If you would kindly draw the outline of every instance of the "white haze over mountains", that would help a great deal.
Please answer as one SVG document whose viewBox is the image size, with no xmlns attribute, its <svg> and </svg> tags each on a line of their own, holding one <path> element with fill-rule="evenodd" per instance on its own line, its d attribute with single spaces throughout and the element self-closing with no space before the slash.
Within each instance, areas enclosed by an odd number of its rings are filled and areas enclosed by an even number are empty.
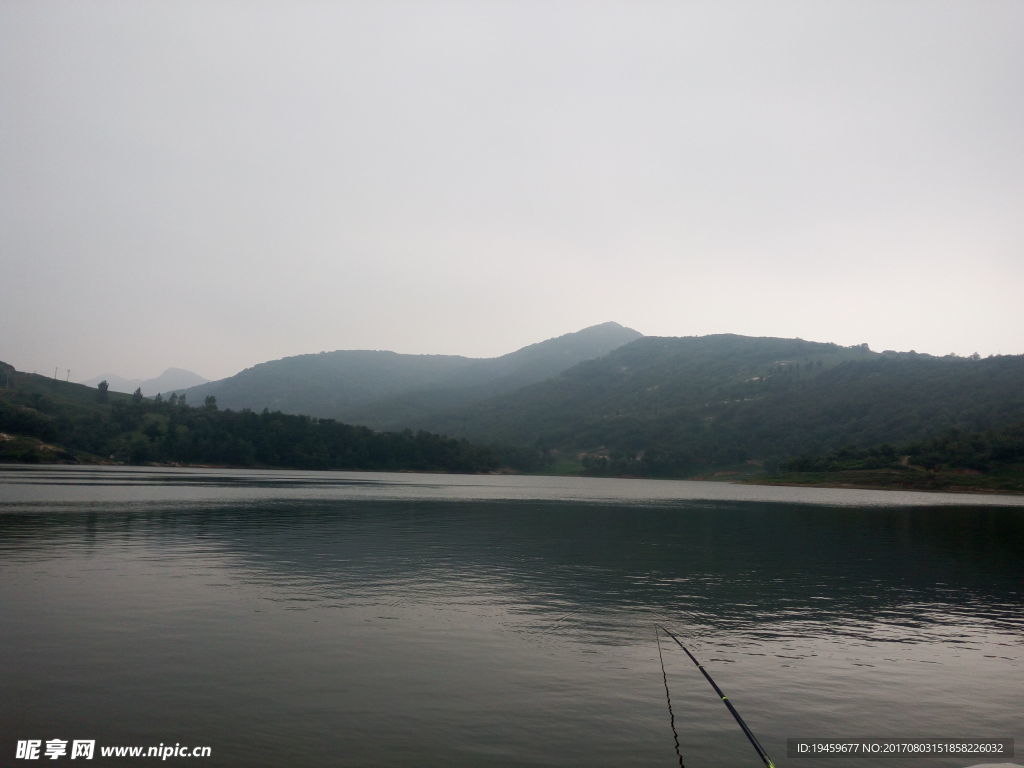
<svg viewBox="0 0 1024 768">
<path fill-rule="evenodd" d="M 554 0 L 376 0 L 219 0 L 10 2 L 0 9 L 0 358 L 21 369 L 83 377 L 106 370 L 138 375 L 175 363 L 218 379 L 265 360 L 323 350 L 376 349 L 489 357 L 612 318 L 650 335 L 740 334 L 791 337 L 942 354 L 1024 353 L 1024 151 L 1024 4 L 1016 0 Z"/>
<path fill-rule="evenodd" d="M 205 378 L 191 371 L 175 368 L 168 368 L 159 376 L 149 379 L 129 379 L 117 374 L 104 374 L 79 382 L 86 385 L 95 387 L 102 381 L 107 381 L 109 389 L 116 392 L 133 393 L 138 387 L 144 396 L 153 396 L 159 393 L 170 392 L 202 384 L 208 382 Z"/>
</svg>

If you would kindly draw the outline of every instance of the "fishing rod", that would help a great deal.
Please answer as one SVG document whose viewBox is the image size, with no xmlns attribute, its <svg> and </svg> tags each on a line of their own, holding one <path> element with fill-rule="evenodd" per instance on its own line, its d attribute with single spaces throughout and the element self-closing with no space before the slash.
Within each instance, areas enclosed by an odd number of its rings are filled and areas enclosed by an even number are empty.
<svg viewBox="0 0 1024 768">
<path fill-rule="evenodd" d="M 732 704 L 702 665 L 694 656 L 681 642 L 678 637 L 664 626 L 655 625 L 673 639 L 697 667 L 715 691 L 720 697 L 741 728 L 767 768 L 776 768 L 775 764 Z"/>
<path fill-rule="evenodd" d="M 659 657 L 670 718 L 670 726 L 673 734 L 675 745 L 675 750 L 678 758 L 679 768 L 685 768 L 681 752 L 678 734 L 675 725 L 674 713 L 672 707 L 663 658 L 660 637 L 657 633 L 658 631 L 657 625 L 655 625 L 656 633 L 656 641 L 659 653 Z"/>
</svg>

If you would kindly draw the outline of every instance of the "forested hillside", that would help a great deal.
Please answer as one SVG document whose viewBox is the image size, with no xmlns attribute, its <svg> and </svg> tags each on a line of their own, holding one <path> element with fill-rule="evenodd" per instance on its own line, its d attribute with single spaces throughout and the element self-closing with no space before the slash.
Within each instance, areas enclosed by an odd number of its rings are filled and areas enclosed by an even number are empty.
<svg viewBox="0 0 1024 768">
<path fill-rule="evenodd" d="M 682 475 L 749 462 L 771 465 L 800 454 L 819 454 L 845 446 L 860 447 L 925 439 L 952 428 L 975 430 L 996 428 L 1024 417 L 1024 356 L 979 359 L 887 352 L 797 340 L 722 335 L 684 338 L 641 338 L 599 359 L 585 362 L 548 381 L 429 420 L 429 428 L 465 436 L 534 444 L 581 457 L 585 468 L 592 473 Z"/>
<path fill-rule="evenodd" d="M 846 447 L 817 455 L 803 455 L 784 462 L 778 473 L 758 479 L 769 482 L 828 485 L 847 484 L 891 488 L 923 488 L 939 490 L 990 490 L 1024 492 L 1024 420 L 1003 427 L 979 431 L 950 430 L 930 439 L 895 445 L 889 443 L 858 449 Z"/>
<path fill-rule="evenodd" d="M 420 470 L 468 472 L 491 471 L 510 461 L 522 460 L 521 469 L 533 466 L 528 452 L 504 452 L 425 432 L 382 433 L 330 420 L 265 411 L 221 411 L 212 396 L 198 407 L 190 407 L 185 398 L 151 399 L 125 395 L 16 372 L 7 365 L 2 370 L 4 387 L 0 391 L 0 460 L 28 462 L 43 461 L 111 461 L 133 463 L 154 462 L 329 469 Z"/>
<path fill-rule="evenodd" d="M 838 457 L 893 456 L 893 449 L 921 455 L 916 466 L 928 467 L 928 450 L 913 448 L 953 433 L 992 434 L 1024 420 L 1024 356 L 964 357 L 871 351 L 864 345 L 849 347 L 800 340 L 719 335 L 681 338 L 639 338 L 541 381 L 488 397 L 482 395 L 502 380 L 508 386 L 563 364 L 582 348 L 563 337 L 478 366 L 467 359 L 354 352 L 289 359 L 258 373 L 263 391 L 279 372 L 282 391 L 295 395 L 295 377 L 302 379 L 304 396 L 319 392 L 321 406 L 335 398 L 347 398 L 349 412 L 372 412 L 400 428 L 389 435 L 315 416 L 286 415 L 278 411 L 225 411 L 213 394 L 186 407 L 177 395 L 161 402 L 108 394 L 109 402 L 98 402 L 96 390 L 17 373 L 18 387 L 0 392 L 0 428 L 54 442 L 73 450 L 123 460 L 315 467 L 488 470 L 500 465 L 522 469 L 616 475 L 684 477 L 717 472 L 797 471 L 799 456 L 805 470 L 827 466 Z M 968 470 L 987 459 L 981 438 L 959 443 L 961 468 Z M 429 379 L 462 382 L 461 387 L 394 391 Z M 628 328 L 597 326 L 621 337 Z"/>
<path fill-rule="evenodd" d="M 185 391 L 194 403 L 213 394 L 222 407 L 280 410 L 284 412 L 340 419 L 381 429 L 398 429 L 419 426 L 433 413 L 503 393 L 552 377 L 580 362 L 600 356 L 641 336 L 637 331 L 609 322 L 541 342 L 497 358 L 473 358 L 444 355 L 409 355 L 386 351 L 346 350 L 290 357 L 257 365 L 227 379 L 208 383 Z"/>
</svg>

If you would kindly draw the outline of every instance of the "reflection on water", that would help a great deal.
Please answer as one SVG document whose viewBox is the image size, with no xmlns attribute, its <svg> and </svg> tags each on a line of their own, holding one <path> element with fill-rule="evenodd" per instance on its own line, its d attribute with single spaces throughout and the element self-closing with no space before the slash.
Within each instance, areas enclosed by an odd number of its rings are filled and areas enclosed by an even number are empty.
<svg viewBox="0 0 1024 768">
<path fill-rule="evenodd" d="M 315 473 L 51 469 L 0 472 L 0 609 L 6 621 L 0 655 L 7 692 L 0 705 L 0 760 L 10 760 L 18 738 L 94 738 L 105 744 L 209 743 L 215 756 L 204 765 L 670 765 L 676 762 L 653 626 L 662 621 L 686 638 L 774 757 L 784 759 L 786 738 L 959 736 L 1020 739 L 1022 636 L 1021 554 L 1024 550 L 1024 507 L 965 505 L 974 498 L 911 494 L 630 481 Z M 663 652 L 683 758 L 688 765 L 758 765 L 757 755 L 687 658 L 666 645 Z M 927 764 L 961 766 L 982 760 L 939 760 Z"/>
</svg>

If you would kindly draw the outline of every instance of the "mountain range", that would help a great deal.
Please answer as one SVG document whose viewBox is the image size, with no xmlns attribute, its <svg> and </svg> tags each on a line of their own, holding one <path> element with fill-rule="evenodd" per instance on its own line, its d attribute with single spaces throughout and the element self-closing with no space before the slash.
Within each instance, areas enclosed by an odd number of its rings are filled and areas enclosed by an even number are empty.
<svg viewBox="0 0 1024 768">
<path fill-rule="evenodd" d="M 212 395 L 220 407 L 279 410 L 286 413 L 305 414 L 369 426 L 376 429 L 403 429 L 455 408 L 513 391 L 555 376 L 581 362 L 601 356 L 642 336 L 639 332 L 610 321 L 538 343 L 496 358 L 473 358 L 450 355 L 415 355 L 373 350 L 344 350 L 289 357 L 256 365 L 229 378 L 189 388 L 185 394 L 190 403 L 199 404 Z"/>
<path fill-rule="evenodd" d="M 879 470 L 889 483 L 911 482 L 926 488 L 936 467 L 948 472 L 1009 471 L 1018 487 L 1024 464 L 1024 355 L 983 357 L 934 356 L 792 339 L 739 336 L 647 337 L 615 323 L 604 323 L 489 359 L 358 350 L 295 356 L 260 364 L 227 379 L 191 387 L 181 395 L 164 390 L 161 400 L 130 397 L 18 372 L 0 363 L 0 433 L 10 456 L 45 460 L 38 444 L 11 443 L 10 435 L 45 441 L 96 456 L 148 460 L 314 468 L 496 468 L 671 477 L 784 470 L 796 472 Z"/>
<path fill-rule="evenodd" d="M 421 429 L 489 443 L 532 447 L 598 472 L 684 476 L 711 469 L 748 465 L 772 467 L 793 456 L 927 439 L 951 430 L 993 430 L 1024 419 L 1024 356 L 939 357 L 913 352 L 874 352 L 864 345 L 846 347 L 831 343 L 725 334 L 697 337 L 647 337 L 615 323 L 605 323 L 489 359 L 433 355 L 404 355 L 380 351 L 342 351 L 287 358 L 258 365 L 230 378 L 188 389 L 188 401 L 196 405 L 212 394 L 221 407 L 278 410 L 341 420 L 380 429 Z"/>
</svg>

